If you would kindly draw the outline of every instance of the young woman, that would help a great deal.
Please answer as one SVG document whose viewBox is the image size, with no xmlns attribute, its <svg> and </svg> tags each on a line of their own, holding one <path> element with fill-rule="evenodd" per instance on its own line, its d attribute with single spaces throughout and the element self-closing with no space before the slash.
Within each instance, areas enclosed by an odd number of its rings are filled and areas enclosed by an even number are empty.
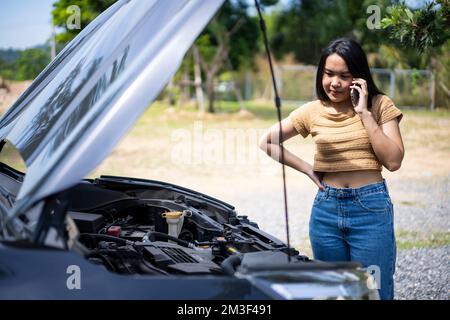
<svg viewBox="0 0 450 320">
<path fill-rule="evenodd" d="M 365 267 L 372 271 L 377 282 L 381 299 L 393 299 L 393 277 L 395 269 L 396 253 L 393 220 L 393 207 L 385 180 L 381 173 L 383 166 L 390 171 L 399 170 L 404 154 L 404 148 L 399 127 L 399 123 L 403 116 L 401 112 L 388 97 L 382 94 L 373 81 L 365 53 L 357 42 L 350 39 L 343 38 L 332 41 L 323 51 L 318 66 L 316 78 L 316 94 L 318 99 L 302 105 L 281 122 L 283 142 L 299 134 L 305 138 L 310 134 L 315 142 L 316 148 L 313 166 L 287 150 L 283 150 L 285 164 L 307 175 L 319 188 L 312 207 L 310 222 L 310 240 L 315 259 L 325 261 L 359 261 Z M 270 128 L 261 139 L 260 146 L 266 153 L 277 161 L 281 161 L 279 139 L 279 123 Z M 351 92 L 352 88 L 358 92 L 360 101 L 352 105 Z"/>
</svg>

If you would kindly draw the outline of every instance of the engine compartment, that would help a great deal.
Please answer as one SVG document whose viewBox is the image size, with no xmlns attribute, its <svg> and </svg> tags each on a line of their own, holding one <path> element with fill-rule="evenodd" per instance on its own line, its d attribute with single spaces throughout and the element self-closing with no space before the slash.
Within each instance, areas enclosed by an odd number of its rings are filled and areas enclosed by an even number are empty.
<svg viewBox="0 0 450 320">
<path fill-rule="evenodd" d="M 87 179 L 70 188 L 48 196 L 22 211 L 16 211 L 12 224 L 6 224 L 11 215 L 8 209 L 18 208 L 17 192 L 23 181 L 24 174 L 0 163 L 0 201 L 6 215 L 0 215 L 0 242 L 6 262 L 15 264 L 11 270 L 20 270 L 23 274 L 34 270 L 23 267 L 20 257 L 27 256 L 33 264 L 39 264 L 43 259 L 48 278 L 54 279 L 56 270 L 66 269 L 68 261 L 91 262 L 83 267 L 102 277 L 113 276 L 111 284 L 118 280 L 123 286 L 122 278 L 115 275 L 142 275 L 144 291 L 148 292 L 148 281 L 155 281 L 161 285 L 163 277 L 202 284 L 197 291 L 203 297 L 204 287 L 215 286 L 222 288 L 229 281 L 233 281 L 233 286 L 241 286 L 246 293 L 249 289 L 249 284 L 262 292 L 269 292 L 272 298 L 292 297 L 291 292 L 273 290 L 272 283 L 279 283 L 292 288 L 308 286 L 300 297 L 315 297 L 316 293 L 309 286 L 329 287 L 330 297 L 334 297 L 343 285 L 350 297 L 366 298 L 376 291 L 370 291 L 366 285 L 367 277 L 357 262 L 337 262 L 331 263 L 311 260 L 275 237 L 259 229 L 256 224 L 243 215 L 237 215 L 234 207 L 224 202 L 201 193 L 180 186 L 153 180 L 106 176 L 95 179 Z M 179 281 L 168 281 L 170 285 L 175 285 L 170 292 L 171 296 L 182 288 L 176 286 Z M 133 281 L 130 288 L 134 292 L 136 285 L 142 283 Z M 99 292 L 103 294 L 103 284 Z M 19 232 L 16 237 L 13 231 Z M 243 292 L 236 295 L 242 297 Z"/>
<path fill-rule="evenodd" d="M 101 178 L 80 184 L 70 189 L 66 195 L 69 200 L 67 216 L 73 220 L 79 231 L 78 241 L 85 249 L 85 257 L 92 262 L 102 265 L 110 271 L 122 274 L 191 275 L 205 274 L 224 275 L 232 275 L 246 254 L 261 252 L 267 260 L 279 261 L 281 254 L 287 258 L 288 248 L 282 241 L 260 230 L 256 223 L 249 221 L 246 216 L 238 216 L 232 206 L 221 201 L 185 188 L 156 181 L 141 183 L 113 177 L 101 177 Z M 307 257 L 299 255 L 297 251 L 291 248 L 289 253 L 294 261 L 308 261 Z"/>
</svg>

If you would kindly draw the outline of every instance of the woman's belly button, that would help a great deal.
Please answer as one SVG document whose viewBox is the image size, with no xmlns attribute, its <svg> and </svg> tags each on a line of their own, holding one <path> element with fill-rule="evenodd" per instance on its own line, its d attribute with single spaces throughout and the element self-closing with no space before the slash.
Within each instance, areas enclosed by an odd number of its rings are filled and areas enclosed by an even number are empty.
<svg viewBox="0 0 450 320">
<path fill-rule="evenodd" d="M 355 188 L 372 183 L 382 181 L 383 177 L 382 178 L 381 172 L 365 172 L 349 172 L 329 173 L 325 173 L 323 177 L 323 181 L 327 184 L 333 187 L 338 188 Z"/>
</svg>

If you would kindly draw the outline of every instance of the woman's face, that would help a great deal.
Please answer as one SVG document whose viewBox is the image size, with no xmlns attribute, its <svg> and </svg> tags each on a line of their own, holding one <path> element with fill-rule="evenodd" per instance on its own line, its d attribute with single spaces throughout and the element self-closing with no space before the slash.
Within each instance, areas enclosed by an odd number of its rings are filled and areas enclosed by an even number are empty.
<svg viewBox="0 0 450 320">
<path fill-rule="evenodd" d="M 345 61 L 337 54 L 335 53 L 327 57 L 323 73 L 322 81 L 322 85 L 325 92 L 331 101 L 337 103 L 345 101 L 350 99 L 350 88 L 349 88 L 352 84 L 353 77 L 348 68 Z"/>
</svg>

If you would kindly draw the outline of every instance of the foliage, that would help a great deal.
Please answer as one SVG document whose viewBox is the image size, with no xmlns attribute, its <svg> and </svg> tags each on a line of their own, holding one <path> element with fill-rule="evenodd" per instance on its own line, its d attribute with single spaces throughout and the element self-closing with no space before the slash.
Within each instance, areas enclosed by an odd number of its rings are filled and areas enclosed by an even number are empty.
<svg viewBox="0 0 450 320">
<path fill-rule="evenodd" d="M 35 78 L 47 65 L 50 61 L 49 49 L 46 47 L 41 47 L 39 48 L 35 48 L 27 49 L 22 51 L 18 51 L 18 59 L 8 61 L 0 60 L 0 77 L 5 79 L 16 80 L 30 80 Z"/>
<path fill-rule="evenodd" d="M 34 79 L 47 65 L 50 61 L 50 56 L 48 51 L 42 49 L 34 48 L 32 49 L 24 50 L 19 58 L 16 62 L 17 68 L 17 73 L 16 79 L 21 80 Z"/>
<path fill-rule="evenodd" d="M 450 68 L 449 11 L 449 0 L 435 0 L 418 9 L 408 8 L 404 1 L 390 0 L 291 0 L 289 5 L 263 14 L 265 18 L 271 47 L 275 57 L 279 59 L 293 53 L 297 62 L 307 64 L 316 64 L 322 49 L 333 39 L 344 36 L 351 37 L 359 41 L 367 53 L 371 67 L 401 69 L 415 68 L 419 69 L 430 68 L 434 71 L 436 82 L 436 106 L 450 106 L 449 76 Z M 219 12 L 201 34 L 195 43 L 200 52 L 204 89 L 213 88 L 213 83 L 219 79 L 234 82 L 246 70 L 257 68 L 255 57 L 263 52 L 262 36 L 252 0 L 227 0 Z M 34 78 L 50 60 L 48 56 L 48 48 L 36 48 L 23 51 L 11 52 L 4 56 L 0 51 L 0 77 L 18 80 Z M 59 43 L 64 44 L 73 39 L 80 30 L 68 30 L 66 21 L 72 13 L 67 11 L 68 6 L 75 5 L 80 7 L 82 29 L 103 11 L 115 2 L 115 0 L 56 0 L 52 13 L 54 25 L 60 27 L 61 32 L 56 36 Z M 170 96 L 176 99 L 185 91 L 180 91 L 178 84 L 185 80 L 193 79 L 193 61 L 192 54 L 188 54 L 173 81 L 174 85 L 169 88 Z M 382 28 L 370 30 L 366 25 L 369 14 L 366 9 L 371 5 L 377 5 L 381 10 Z M 265 0 L 260 1 L 264 8 L 278 3 L 278 0 Z M 296 81 L 286 83 L 285 88 L 290 85 L 294 91 Z M 420 80 L 413 77 L 410 81 L 412 86 Z M 208 94 L 210 100 L 214 101 L 215 97 Z"/>
<path fill-rule="evenodd" d="M 448 86 L 448 82 L 450 69 L 450 56 L 449 52 L 450 40 L 450 2 L 447 0 L 438 0 L 427 3 L 423 8 L 412 10 L 406 6 L 404 0 L 399 4 L 390 7 L 390 15 L 382 20 L 382 24 L 383 28 L 387 29 L 391 38 L 396 40 L 403 46 L 404 50 L 413 50 L 417 52 L 419 56 L 423 57 L 422 67 L 430 68 L 435 74 L 436 85 L 435 89 L 436 95 L 436 106 L 450 106 L 450 90 Z"/>
<path fill-rule="evenodd" d="M 276 15 L 272 40 L 272 47 L 277 59 L 290 52 L 294 53 L 297 61 L 308 64 L 316 64 L 322 49 L 333 39 L 344 36 L 353 38 L 359 41 L 369 56 L 369 61 L 376 62 L 373 66 L 385 68 L 417 68 L 422 69 L 428 66 L 432 57 L 432 52 L 422 52 L 415 47 L 402 45 L 402 40 L 407 40 L 406 36 L 402 37 L 392 37 L 393 27 L 386 27 L 392 13 L 391 8 L 401 7 L 412 11 L 395 0 L 366 0 L 362 1 L 346 0 L 329 1 L 325 0 L 299 0 L 291 2 L 290 6 Z M 427 35 L 421 41 L 427 43 L 427 37 L 434 39 L 432 43 L 438 48 L 448 37 L 448 0 L 438 0 L 439 6 L 427 5 L 426 8 L 414 11 L 417 16 L 416 34 Z M 380 21 L 382 28 L 369 29 L 366 24 L 370 14 L 366 10 L 373 5 L 377 6 L 380 10 L 381 17 L 386 17 Z M 434 13 L 436 18 L 431 27 L 426 28 L 426 21 L 431 21 Z M 430 36 L 427 31 L 432 31 Z M 424 12 L 428 14 L 418 14 Z"/>
<path fill-rule="evenodd" d="M 206 77 L 209 82 L 209 87 L 212 87 L 212 82 L 218 74 L 224 70 L 253 67 L 253 59 L 259 50 L 259 36 L 258 23 L 256 17 L 251 17 L 248 11 L 249 1 L 239 0 L 225 1 L 220 11 L 208 25 L 196 42 L 198 48 L 203 61 L 202 66 L 204 74 L 209 73 Z M 69 6 L 76 5 L 80 7 L 81 17 L 81 28 L 83 28 L 99 14 L 116 1 L 112 0 L 57 0 L 54 5 L 54 9 L 52 12 L 54 25 L 61 27 L 64 31 L 57 35 L 57 42 L 67 42 L 74 38 L 80 30 L 71 30 L 67 28 L 66 22 L 71 13 L 66 11 Z M 263 6 L 269 6 L 277 3 L 279 0 L 259 0 Z M 214 99 L 212 95 L 209 99 Z"/>
<path fill-rule="evenodd" d="M 209 104 L 208 111 L 214 112 L 213 104 L 215 99 L 214 92 L 214 81 L 221 72 L 233 70 L 237 70 L 241 68 L 254 68 L 255 57 L 260 51 L 260 31 L 257 17 L 249 14 L 249 5 L 248 1 L 242 0 L 226 1 L 223 5 L 219 12 L 212 20 L 201 34 L 195 43 L 199 50 L 200 56 L 200 65 L 204 74 L 206 90 Z M 260 2 L 262 6 L 269 6 L 277 3 L 277 0 L 265 0 Z"/>
<path fill-rule="evenodd" d="M 427 51 L 428 49 L 441 46 L 444 42 L 450 38 L 450 5 L 448 0 L 440 0 L 430 2 L 423 8 L 413 11 L 407 7 L 404 2 L 390 7 L 390 15 L 382 20 L 382 27 L 390 30 L 390 38 L 399 40 L 405 46 L 415 48 L 421 53 Z"/>
<path fill-rule="evenodd" d="M 366 51 L 370 52 L 377 48 L 379 44 L 385 38 L 385 31 L 381 30 L 371 30 L 367 28 L 366 23 L 367 16 L 365 11 L 369 5 L 377 5 L 384 10 L 391 2 L 387 0 L 370 1 L 344 0 L 331 1 L 325 0 L 305 0 L 301 1 L 292 1 L 289 7 L 279 13 L 274 26 L 276 30 L 271 41 L 275 55 L 279 58 L 286 53 L 293 52 L 297 60 L 307 64 L 316 64 L 320 56 L 321 50 L 332 40 L 336 38 L 345 36 L 353 38 L 360 41 Z"/>
</svg>

